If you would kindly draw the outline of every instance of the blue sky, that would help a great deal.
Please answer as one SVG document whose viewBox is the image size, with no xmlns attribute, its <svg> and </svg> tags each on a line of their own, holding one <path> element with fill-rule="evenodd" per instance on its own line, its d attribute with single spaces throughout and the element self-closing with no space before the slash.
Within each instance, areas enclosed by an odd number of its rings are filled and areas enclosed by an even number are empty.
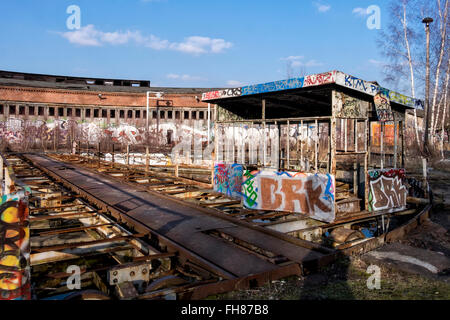
<svg viewBox="0 0 450 320">
<path fill-rule="evenodd" d="M 226 1 L 204 0 L 39 0 L 0 1 L 0 70 L 78 76 L 151 80 L 152 86 L 213 87 L 237 86 L 277 80 L 287 78 L 287 64 L 291 65 L 294 77 L 302 69 L 308 74 L 323 72 L 337 69 L 367 80 L 377 80 L 382 84 L 382 75 L 378 67 L 381 60 L 375 41 L 380 30 L 369 30 L 366 25 L 367 16 L 362 9 L 374 4 L 381 8 L 381 29 L 387 22 L 386 8 L 388 1 L 340 0 L 277 0 L 230 0 Z M 65 24 L 70 15 L 66 11 L 69 5 L 78 5 L 81 10 L 81 30 L 69 30 Z"/>
</svg>

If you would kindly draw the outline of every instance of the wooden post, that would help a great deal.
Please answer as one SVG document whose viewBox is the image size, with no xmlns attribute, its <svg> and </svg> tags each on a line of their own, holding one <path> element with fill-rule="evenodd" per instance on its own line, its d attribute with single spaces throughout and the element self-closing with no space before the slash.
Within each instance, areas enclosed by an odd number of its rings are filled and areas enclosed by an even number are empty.
<svg viewBox="0 0 450 320">
<path fill-rule="evenodd" d="M 266 101 L 264 98 L 262 101 L 262 111 L 263 129 L 263 167 L 267 166 L 266 165 L 266 157 L 267 150 L 266 131 L 266 123 L 265 119 L 266 111 Z"/>
<path fill-rule="evenodd" d="M 147 145 L 146 149 L 146 153 L 145 168 L 145 172 L 148 173 L 149 171 L 149 148 Z"/>
<path fill-rule="evenodd" d="M 423 184 L 425 191 L 425 198 L 428 198 L 428 188 L 427 171 L 427 160 L 424 156 L 422 159 L 423 171 Z"/>
<path fill-rule="evenodd" d="M 212 162 L 211 167 L 211 183 L 213 189 L 214 187 L 214 182 L 215 170 L 215 166 L 214 162 Z"/>
<path fill-rule="evenodd" d="M 329 131 L 327 139 L 327 173 L 331 172 L 330 171 L 331 161 L 331 150 L 330 135 L 330 131 Z M 330 129 L 330 126 L 329 127 Z"/>
<path fill-rule="evenodd" d="M 235 155 L 236 148 L 235 131 L 235 126 L 233 123 L 233 127 L 232 142 L 232 161 L 231 161 L 233 164 L 236 163 L 236 153 Z"/>
<path fill-rule="evenodd" d="M 401 139 L 401 161 L 400 161 L 402 169 L 403 168 L 405 168 L 405 157 L 404 140 L 404 129 L 405 131 L 404 122 L 402 121 L 400 121 L 399 124 Z"/>
<path fill-rule="evenodd" d="M 384 122 L 380 122 L 380 128 L 381 144 L 380 148 L 381 148 L 381 166 L 381 170 L 385 169 L 384 168 L 384 134 Z"/>
<path fill-rule="evenodd" d="M 54 145 L 54 150 L 56 153 L 56 142 L 57 130 L 57 126 L 55 126 L 54 131 L 53 143 Z"/>
<path fill-rule="evenodd" d="M 347 152 L 348 150 L 348 141 L 347 136 L 348 132 L 347 131 L 348 123 L 348 119 L 341 119 L 341 125 L 343 120 L 344 122 L 344 151 Z"/>
<path fill-rule="evenodd" d="M 287 151 L 287 168 L 289 171 L 290 167 L 290 122 L 288 119 L 287 124 L 287 131 L 286 135 L 287 143 L 286 141 Z"/>
<path fill-rule="evenodd" d="M 240 164 L 245 165 L 246 153 L 246 147 L 247 143 L 246 142 L 243 138 L 244 136 L 243 132 L 245 131 L 244 125 L 242 123 L 240 126 L 241 137 L 243 140 L 241 146 L 240 145 L 241 151 L 241 155 Z"/>
<path fill-rule="evenodd" d="M 395 114 L 394 117 L 394 168 L 397 168 L 397 154 L 398 148 L 397 127 L 397 121 L 395 119 Z"/>
<path fill-rule="evenodd" d="M 115 157 L 115 145 L 113 142 L 112 147 L 112 166 L 114 169 Z"/>
<path fill-rule="evenodd" d="M 126 163 L 128 167 L 129 165 L 129 160 L 130 146 L 131 145 L 127 144 L 126 153 Z"/>
<path fill-rule="evenodd" d="M 97 154 L 98 160 L 98 166 L 100 169 L 101 159 L 100 153 L 101 155 L 100 149 L 101 151 L 100 146 L 100 142 L 98 142 L 98 156 Z"/>
<path fill-rule="evenodd" d="M 331 175 L 333 175 L 336 177 L 337 170 L 336 165 L 336 133 L 337 135 L 336 128 L 336 114 L 337 112 L 336 107 L 337 103 L 336 98 L 336 93 L 333 89 L 331 102 L 332 106 L 332 117 L 330 121 L 330 125 L 331 147 L 331 163 L 330 167 Z"/>
<path fill-rule="evenodd" d="M 333 116 L 331 120 L 331 128 L 330 132 L 331 138 L 331 166 L 330 170 L 332 175 L 336 176 L 337 171 L 336 166 L 336 118 Z"/>
<path fill-rule="evenodd" d="M 358 187 L 359 180 L 358 182 L 359 168 L 359 156 L 357 155 L 355 156 L 354 169 L 354 195 L 357 196 L 358 194 Z M 356 119 L 354 119 L 354 137 L 355 153 L 359 152 L 358 151 L 358 120 Z"/>
<path fill-rule="evenodd" d="M 364 167 L 365 191 L 364 189 L 365 197 L 365 210 L 368 211 L 369 209 L 369 205 L 368 201 L 369 195 L 369 184 L 368 173 L 370 162 L 370 157 L 369 159 L 370 153 L 370 147 L 369 142 L 370 136 L 369 131 L 369 122 L 367 118 L 365 121 L 365 150 Z"/>
<path fill-rule="evenodd" d="M 214 163 L 217 162 L 218 164 L 219 160 L 219 152 L 218 154 L 219 144 L 218 127 L 217 121 L 216 123 L 215 121 L 214 128 L 214 152 L 215 160 L 214 158 L 210 159 L 213 161 L 211 161 L 214 167 Z"/>
<path fill-rule="evenodd" d="M 8 167 L 5 167 L 5 195 L 11 194 L 13 189 L 13 181 L 11 179 L 9 172 Z"/>
<path fill-rule="evenodd" d="M 318 167 L 319 165 L 319 138 L 320 140 L 319 124 L 317 118 L 315 121 L 316 132 L 315 147 L 315 173 L 318 173 L 319 169 Z"/>
<path fill-rule="evenodd" d="M 305 171 L 304 167 L 303 150 L 303 138 L 304 140 L 303 131 L 303 120 L 301 120 L 301 124 L 300 135 L 301 136 L 300 141 L 300 159 L 301 171 Z"/>
</svg>

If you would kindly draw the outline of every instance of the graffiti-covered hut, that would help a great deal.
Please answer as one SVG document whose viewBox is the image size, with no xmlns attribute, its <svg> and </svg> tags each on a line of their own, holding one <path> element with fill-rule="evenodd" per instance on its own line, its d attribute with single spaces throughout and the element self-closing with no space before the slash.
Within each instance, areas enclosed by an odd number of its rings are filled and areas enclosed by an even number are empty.
<svg viewBox="0 0 450 320">
<path fill-rule="evenodd" d="M 377 82 L 369 82 L 338 71 L 303 77 L 204 93 L 202 101 L 216 104 L 215 141 L 215 189 L 232 197 L 242 199 L 242 205 L 249 209 L 300 214 L 328 224 L 351 219 L 378 216 L 405 210 L 407 205 L 408 185 L 404 168 L 406 144 L 405 140 L 406 118 L 412 110 L 423 110 L 423 102 L 379 86 Z"/>
</svg>

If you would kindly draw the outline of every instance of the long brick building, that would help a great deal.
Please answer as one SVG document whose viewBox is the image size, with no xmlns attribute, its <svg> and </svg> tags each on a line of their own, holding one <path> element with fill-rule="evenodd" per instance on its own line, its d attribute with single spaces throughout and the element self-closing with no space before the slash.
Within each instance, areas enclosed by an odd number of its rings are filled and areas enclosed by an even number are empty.
<svg viewBox="0 0 450 320">
<path fill-rule="evenodd" d="M 187 134 L 194 134 L 198 138 L 207 140 L 208 127 L 214 120 L 214 105 L 208 108 L 208 104 L 201 101 L 202 94 L 212 88 L 173 88 L 151 87 L 150 81 L 69 77 L 0 71 L 0 148 L 8 147 L 14 150 L 33 149 L 42 149 L 46 150 L 70 148 L 74 141 L 93 144 L 100 142 L 106 144 L 113 142 L 124 145 L 172 145 L 178 142 Z M 149 111 L 147 118 L 147 106 Z"/>
</svg>

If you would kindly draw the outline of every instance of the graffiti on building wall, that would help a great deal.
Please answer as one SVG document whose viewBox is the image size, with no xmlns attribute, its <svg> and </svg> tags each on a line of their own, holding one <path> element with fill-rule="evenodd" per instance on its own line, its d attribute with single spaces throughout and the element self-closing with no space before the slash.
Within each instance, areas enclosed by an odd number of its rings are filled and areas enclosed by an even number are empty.
<svg viewBox="0 0 450 320">
<path fill-rule="evenodd" d="M 78 141 L 87 142 L 94 144 L 104 141 L 126 145 L 137 145 L 145 143 L 146 134 L 146 130 L 144 126 L 125 122 L 115 123 L 107 123 L 106 121 L 93 119 L 88 121 L 78 121 L 70 119 L 50 120 L 45 121 L 41 120 L 8 119 L 7 121 L 0 121 L 0 142 L 24 149 L 28 149 L 35 145 L 40 148 L 47 144 L 51 147 L 56 146 L 69 146 L 73 140 Z M 207 129 L 203 120 L 196 120 L 195 127 L 191 125 L 180 123 L 160 123 L 158 133 L 156 124 L 149 125 L 149 132 L 150 140 L 158 135 L 160 136 L 159 142 L 163 144 L 168 143 L 166 134 L 170 129 L 172 133 L 171 139 L 175 141 L 180 137 L 194 133 L 204 140 L 207 136 Z"/>
<path fill-rule="evenodd" d="M 284 80 L 266 83 L 262 84 L 247 86 L 242 88 L 242 96 L 263 93 L 268 92 L 281 91 L 291 89 L 302 88 L 304 83 L 304 77 L 300 78 L 295 78 Z"/>
<path fill-rule="evenodd" d="M 304 82 L 304 87 L 321 85 L 325 84 L 334 83 L 335 81 L 335 71 L 331 72 L 330 72 L 313 75 L 306 76 Z"/>
<path fill-rule="evenodd" d="M 217 146 L 217 153 L 216 158 L 218 162 L 222 162 L 230 164 L 234 163 L 263 164 L 267 166 L 277 167 L 279 163 L 279 129 L 275 126 L 268 126 L 266 127 L 255 125 L 251 127 L 247 125 L 219 127 L 216 135 Z"/>
<path fill-rule="evenodd" d="M 336 83 L 343 86 L 362 92 L 375 96 L 380 92 L 387 96 L 390 101 L 409 106 L 410 107 L 419 109 L 423 109 L 423 101 L 409 97 L 393 91 L 381 87 L 373 83 L 365 81 L 361 79 L 345 74 L 341 72 L 337 72 L 336 79 Z"/>
<path fill-rule="evenodd" d="M 203 93 L 202 98 L 202 100 L 210 100 L 222 98 L 232 97 L 236 97 L 241 96 L 242 90 L 242 88 L 229 88 L 231 89 L 226 89 Z"/>
<path fill-rule="evenodd" d="M 29 262 L 30 254 L 29 231 L 29 216 L 27 199 L 18 194 L 5 196 L 4 200 L 8 200 L 1 203 L 0 208 L 0 300 L 27 300 L 31 299 L 30 279 L 30 267 Z"/>
<path fill-rule="evenodd" d="M 387 96 L 385 92 L 378 92 L 374 97 L 374 103 L 378 120 L 381 122 L 389 122 L 394 121 L 394 116 L 392 111 L 391 108 L 389 97 Z"/>
<path fill-rule="evenodd" d="M 211 100 L 225 98 L 236 97 L 271 92 L 302 88 L 305 87 L 334 83 L 336 71 L 335 71 L 312 75 L 305 77 L 295 78 L 254 85 L 246 86 L 240 88 L 220 90 L 204 93 L 202 96 L 202 100 Z"/>
<path fill-rule="evenodd" d="M 210 100 L 234 97 L 271 92 L 321 85 L 333 83 L 365 93 L 374 96 L 380 92 L 384 93 L 390 101 L 408 106 L 414 108 L 423 110 L 424 106 L 423 101 L 406 96 L 379 86 L 375 83 L 366 81 L 339 71 L 333 71 L 324 73 L 311 75 L 301 78 L 297 78 L 254 85 L 231 89 L 220 90 L 203 93 L 202 100 Z"/>
<path fill-rule="evenodd" d="M 334 101 L 335 103 L 334 108 L 336 117 L 341 118 L 363 118 L 367 116 L 368 106 L 368 102 L 355 98 L 349 96 L 345 94 L 340 92 L 334 91 L 335 96 L 334 97 Z"/>
<path fill-rule="evenodd" d="M 392 123 L 390 124 L 384 124 L 383 146 L 388 147 L 393 147 L 395 143 L 395 135 L 394 124 Z M 381 124 L 378 122 L 372 122 L 371 125 L 371 145 L 376 147 L 380 147 L 381 145 Z M 399 135 L 400 131 L 400 127 L 398 123 L 397 124 L 397 133 L 398 143 L 400 142 Z"/>
<path fill-rule="evenodd" d="M 335 181 L 334 177 L 328 174 L 317 174 L 286 172 L 266 171 L 255 171 L 251 172 L 247 170 L 244 175 L 244 180 L 242 186 L 242 191 L 245 208 L 252 209 L 278 211 L 297 213 L 304 214 L 314 219 L 327 222 L 332 222 L 335 218 Z"/>
<path fill-rule="evenodd" d="M 241 189 L 243 178 L 243 166 L 239 164 L 233 164 L 229 165 L 225 164 L 216 164 L 214 170 L 214 190 L 218 192 L 226 195 L 229 197 L 239 199 L 241 198 Z"/>
<path fill-rule="evenodd" d="M 383 170 L 371 170 L 368 172 L 369 186 L 369 196 L 368 200 L 369 204 L 369 211 L 373 212 L 383 210 L 403 210 L 406 206 L 406 199 L 408 192 L 405 182 L 406 175 L 404 169 L 385 169 Z"/>
</svg>

